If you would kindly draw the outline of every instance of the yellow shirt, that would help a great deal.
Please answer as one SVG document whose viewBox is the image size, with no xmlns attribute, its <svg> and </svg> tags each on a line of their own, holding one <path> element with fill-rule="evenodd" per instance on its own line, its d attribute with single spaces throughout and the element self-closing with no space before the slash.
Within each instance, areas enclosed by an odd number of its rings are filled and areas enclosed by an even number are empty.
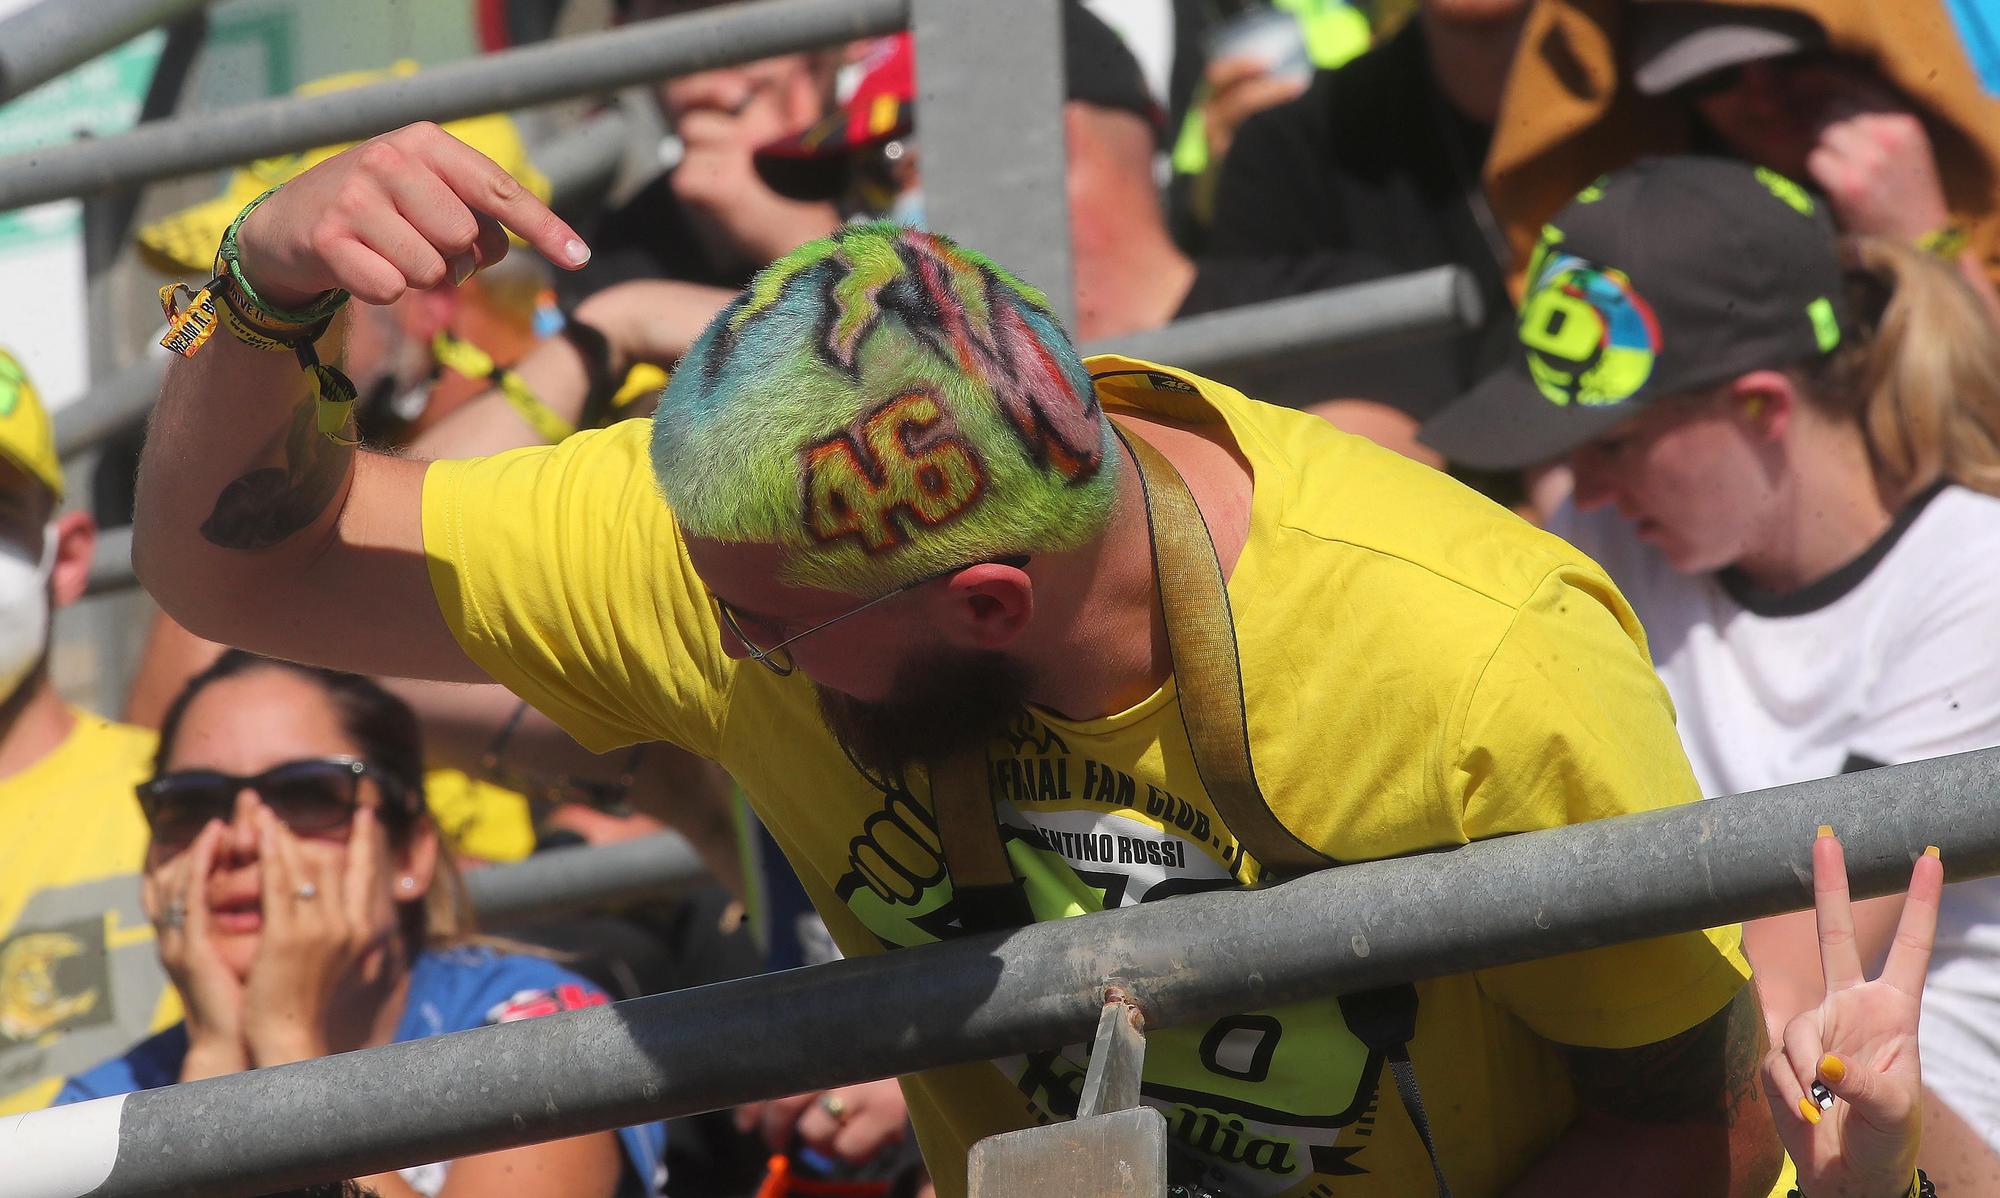
<svg viewBox="0 0 2000 1198">
<path fill-rule="evenodd" d="M 1440 475 L 1299 413 L 1263 405 L 1195 376 L 1112 357 L 1090 360 L 1104 404 L 1223 424 L 1255 472 L 1249 540 L 1229 582 L 1256 770 L 1266 798 L 1294 833 L 1340 861 L 1379 858 L 1699 799 L 1636 619 L 1608 579 L 1583 556 Z M 426 547 L 444 616 L 478 664 L 599 752 L 636 739 L 670 739 L 721 762 L 745 788 L 849 956 L 951 935 L 951 895 L 925 793 L 885 795 L 857 775 L 820 722 L 808 682 L 728 659 L 719 648 L 714 613 L 649 475 L 646 424 L 630 422 L 546 448 L 430 468 L 423 498 Z M 1618 1048 L 1664 1040 L 1720 1010 L 1748 976 L 1734 927 L 1423 982 L 1413 1058 L 1453 1192 L 1469 1198 L 1497 1193 L 1555 1141 L 1576 1113 L 1566 1071 L 1550 1042 Z M 1379 1069 L 1328 1000 L 1148 1034 L 1146 1093 L 1180 1143 L 1204 1150 L 1231 1195 L 1368 1197 L 1428 1191 L 1429 1163 L 1393 1092 L 1382 1102 Z M 1032 711 L 992 748 L 995 806 L 1041 919 L 1238 883 L 1252 870 L 1200 788 L 1171 682 L 1130 710 L 1082 723 Z M 1073 1113 L 1086 1050 L 941 1069 L 905 1082 L 941 1193 L 963 1191 L 963 1155 L 975 1139 Z"/>
<path fill-rule="evenodd" d="M 149 775 L 155 734 L 76 710 L 74 730 L 55 750 L 20 773 L 0 779 L 0 1115 L 38 1109 L 51 1101 L 64 1078 L 124 1052 L 139 1040 L 180 1020 L 179 1002 L 158 961 L 154 932 L 141 907 L 139 876 L 149 836 L 133 788 Z"/>
<path fill-rule="evenodd" d="M 535 835 L 532 812 L 526 796 L 454 769 L 441 767 L 427 770 L 424 783 L 427 806 L 448 847 L 456 856 L 484 862 L 512 862 L 524 859 L 534 851 Z"/>
</svg>

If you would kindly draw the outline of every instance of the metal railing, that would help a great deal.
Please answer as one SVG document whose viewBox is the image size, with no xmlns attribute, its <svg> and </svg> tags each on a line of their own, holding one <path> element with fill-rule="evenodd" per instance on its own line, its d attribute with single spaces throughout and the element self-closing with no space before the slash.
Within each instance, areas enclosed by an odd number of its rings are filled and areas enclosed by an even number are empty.
<svg viewBox="0 0 2000 1198">
<path fill-rule="evenodd" d="M 203 10 L 208 0 L 42 0 L 0 21 L 0 102 L 11 100 L 139 34 Z"/>
<path fill-rule="evenodd" d="M 511 111 L 682 74 L 894 31 L 907 25 L 912 0 L 749 0 L 729 7 L 664 18 L 429 68 L 418 74 L 313 96 L 279 98 L 142 125 L 124 134 L 42 148 L 0 158 L 0 210 L 218 169 L 276 154 L 363 139 L 419 120 L 448 121 L 498 111 Z"/>
<path fill-rule="evenodd" d="M 1925 845 L 1938 844 L 1954 881 L 2000 871 L 2000 748 L 1471 844 L 1451 851 L 1337 867 L 1268 889 L 1213 892 L 873 956 L 170 1087 L 0 1121 L 0 1171 L 24 1198 L 190 1194 L 227 1198 L 483 1152 L 779 1095 L 1078 1042 L 1091 1036 L 1112 986 L 1155 1028 L 1203 1022 L 1229 1014 L 1713 926 L 1810 905 L 1811 847 L 1819 823 L 1840 831 L 1856 897 L 1899 891 Z"/>
<path fill-rule="evenodd" d="M 550 849 L 521 861 L 468 871 L 465 876 L 466 889 L 482 928 L 509 927 L 666 899 L 709 878 L 708 870 L 690 843 L 677 832 L 666 832 L 603 846 Z"/>
</svg>

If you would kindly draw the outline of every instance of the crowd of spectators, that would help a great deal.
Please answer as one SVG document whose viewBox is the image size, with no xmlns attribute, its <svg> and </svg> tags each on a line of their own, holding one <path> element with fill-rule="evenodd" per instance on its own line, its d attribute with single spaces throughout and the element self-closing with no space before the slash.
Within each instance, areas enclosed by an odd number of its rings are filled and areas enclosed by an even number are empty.
<svg viewBox="0 0 2000 1198">
<path fill-rule="evenodd" d="M 1229 417 L 1260 444 L 1331 448 L 1215 452 L 1253 474 L 1315 463 L 1292 487 L 1331 502 L 1413 506 L 1348 538 L 1381 551 L 1290 586 L 1356 626 L 1344 591 L 1408 553 L 1411 595 L 1501 594 L 1541 562 L 1564 589 L 1526 585 L 1513 637 L 1544 636 L 1549 656 L 1502 666 L 1491 709 L 1441 703 L 1368 754 L 1570 711 L 1579 725 L 1483 743 L 1447 770 L 1467 812 L 1440 841 L 1308 795 L 1286 798 L 1329 857 L 1398 852 L 2000 745 L 2000 65 L 1980 56 L 1989 18 L 1956 0 L 1072 0 L 1063 6 L 1068 195 L 1077 343 L 1162 327 L 1178 318 L 1446 265 L 1468 270 L 1484 303 L 1481 323 L 1434 341 L 1263 365 L 1246 376 L 1258 399 L 1306 410 L 1343 433 Z M 0 351 L 0 1115 L 528 1017 L 912 943 L 810 861 L 822 836 L 856 858 L 869 831 L 828 830 L 772 802 L 708 732 L 630 717 L 503 613 L 462 629 L 456 601 L 504 606 L 516 580 L 432 577 L 459 642 L 514 636 L 494 652 L 541 657 L 465 672 L 342 661 L 369 676 L 234 649 L 184 584 L 156 617 L 121 718 L 66 704 L 49 679 L 55 611 L 86 589 L 97 522 L 67 492 L 44 406 L 19 362 Z M 664 80 L 653 89 L 670 165 L 579 219 L 581 269 L 554 268 L 483 233 L 444 279 L 352 305 L 319 343 L 355 383 L 361 438 L 416 464 L 612 437 L 571 435 L 649 416 L 696 372 L 735 403 L 744 369 L 789 377 L 771 350 L 750 369 L 732 363 L 743 315 L 788 301 L 823 260 L 881 272 L 871 303 L 961 338 L 953 303 L 1013 311 L 1015 283 L 946 244 L 893 231 L 924 228 L 921 64 L 906 33 Z M 1485 973 L 1464 991 L 1426 990 L 1423 1010 L 1510 1023 L 1450 1048 L 1495 1060 L 1441 1068 L 1441 1037 L 1416 1021 L 1417 1060 L 1440 1143 L 1413 1108 L 1412 1149 L 1459 1182 L 1452 1192 L 1555 1192 L 1555 1142 L 1623 1116 L 1607 1078 L 1715 1046 L 1778 1046 L 1763 1077 L 1770 1117 L 1728 1089 L 1728 1166 L 1685 1192 L 1868 1197 L 1860 1186 L 1920 1164 L 1939 1193 L 2000 1193 L 2000 879 L 1944 887 L 1921 863 L 1910 893 L 1848 905 L 1831 836 L 1816 847 L 1818 910 L 1660 944 L 1578 974 Z M 913 1197 L 963 1189 L 953 1147 L 992 1121 L 939 1098 L 953 1082 L 891 1079 L 354 1180 L 342 1193 Z M 479 930 L 461 871 L 667 829 L 697 847 L 713 882 L 676 900 L 507 930 Z M 1025 697 L 1006 674 L 951 665 L 908 703 L 845 702 L 876 683 L 816 696 L 870 804 L 903 796 L 902 766 L 944 759 L 884 748 L 934 729 L 942 742 L 968 710 L 953 688 Z M 344 146 L 255 164 L 217 198 L 149 224 L 138 235 L 162 275 L 199 285 L 246 203 L 309 172 L 342 167 Z M 744 659 L 789 676 L 782 646 L 818 629 L 715 597 L 679 620 L 719 644 L 660 703 L 772 681 Z M 1248 880 L 1241 847 L 1207 876 L 1075 867 L 1063 914 Z M 1314 1179 L 1362 1150 L 1244 1105 L 1265 1123 L 1184 1177 L 1234 1198 L 1255 1143 L 1309 1151 Z M 1105 380 L 1135 376 L 1227 415 L 1243 401 L 1216 385 L 1116 359 L 1096 392 L 1168 449 L 1178 434 L 1211 448 Z M 529 204 L 549 195 L 513 120 L 480 116 L 442 128 L 523 183 Z M 1151 719 L 1151 701 L 1029 718 L 1022 742 L 1117 739 Z M 1468 1100 L 1453 1092 L 1516 1067 L 1526 1095 L 1492 1145 L 1464 1143 Z M 1225 571 L 1259 549 L 1246 480 L 1239 494 L 1182 466 L 1202 513 L 1240 509 L 1251 528 L 1215 545 Z M 495 46 L 549 34 L 562 0 L 499 6 L 481 32 Z M 1337 803 L 1412 802 L 1422 786 L 1370 757 Z M 131 456 L 108 455 L 96 517 L 134 517 Z M 1096 466 L 1036 398 L 1044 468 Z M 705 533 L 666 566 L 733 598 Z M 1557 671 L 1604 669 L 1601 710 L 1566 707 Z M 713 7 L 713 0 L 615 0 L 615 24 Z M 1435 597 L 1439 659 L 1482 617 Z M 258 513 L 204 536 L 263 551 L 323 509 L 260 541 Z M 1058 822 L 1009 826 L 1022 861 L 1057 842 Z M 984 353 L 1051 340 L 1032 312 Z M 545 515 L 521 510 L 518 553 L 551 546 Z M 1010 1068 L 1029 1104 L 1061 1057 Z M 1369 668 L 1378 685 L 1427 685 L 1429 665 Z M 1194 768 L 1185 743 L 1118 768 Z M 305 479 L 313 429 L 298 426 L 285 485 Z M 1430 1193 L 1430 1170 L 1355 1194 Z M 1161 1102 L 1211 1100 L 1184 1078 L 1162 1080 Z M 800 734 L 761 706 L 750 723 L 775 741 Z M 1565 988 L 1600 986 L 1598 1008 L 1564 1008 Z M 1866 1122 L 1867 1160 L 1828 1124 Z M 1243 637 L 1246 689 L 1255 693 L 1260 641 Z M 1006 611 L 1005 578 L 968 585 Z M 1369 1125 L 1403 1120 L 1391 1101 L 1367 1105 Z M 1690 1159 L 1674 1140 L 1612 1141 Z M 784 310 L 799 327 L 833 328 L 835 317 Z"/>
</svg>

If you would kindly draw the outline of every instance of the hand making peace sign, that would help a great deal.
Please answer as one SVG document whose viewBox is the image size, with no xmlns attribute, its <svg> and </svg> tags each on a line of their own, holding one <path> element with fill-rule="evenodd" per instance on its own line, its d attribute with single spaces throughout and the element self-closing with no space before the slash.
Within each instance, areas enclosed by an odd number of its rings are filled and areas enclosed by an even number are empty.
<svg viewBox="0 0 2000 1198">
<path fill-rule="evenodd" d="M 1800 1190 L 1811 1198 L 1899 1198 L 1909 1190 L 1916 1165 L 1920 1137 L 1922 1097 L 1917 1036 L 1921 999 L 1935 935 L 1943 878 L 1942 864 L 1934 847 L 1917 860 L 1901 918 L 1881 976 L 1867 980 L 1855 941 L 1843 851 L 1832 831 L 1823 828 L 1813 850 L 1815 906 L 1826 995 L 1820 1005 L 1794 1018 L 1764 1064 L 1764 1085 L 1781 1139 L 1797 1168 Z M 1832 1095 L 1824 1110 L 1811 1093 L 1817 1081 Z"/>
</svg>

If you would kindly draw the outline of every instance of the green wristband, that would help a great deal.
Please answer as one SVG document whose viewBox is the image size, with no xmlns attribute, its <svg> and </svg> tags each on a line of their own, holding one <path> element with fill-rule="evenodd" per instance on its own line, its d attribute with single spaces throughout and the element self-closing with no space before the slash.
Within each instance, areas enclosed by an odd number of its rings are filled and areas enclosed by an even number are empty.
<svg viewBox="0 0 2000 1198">
<path fill-rule="evenodd" d="M 265 321 L 278 328 L 309 329 L 330 319 L 350 298 L 346 290 L 334 289 L 323 294 L 306 309 L 290 310 L 279 308 L 262 299 L 256 292 L 241 269 L 238 254 L 238 236 L 242 224 L 255 209 L 279 189 L 275 187 L 261 194 L 244 207 L 225 231 L 217 253 L 215 274 L 226 277 L 232 283 L 245 307 L 250 310 L 243 314 L 249 319 Z"/>
</svg>

